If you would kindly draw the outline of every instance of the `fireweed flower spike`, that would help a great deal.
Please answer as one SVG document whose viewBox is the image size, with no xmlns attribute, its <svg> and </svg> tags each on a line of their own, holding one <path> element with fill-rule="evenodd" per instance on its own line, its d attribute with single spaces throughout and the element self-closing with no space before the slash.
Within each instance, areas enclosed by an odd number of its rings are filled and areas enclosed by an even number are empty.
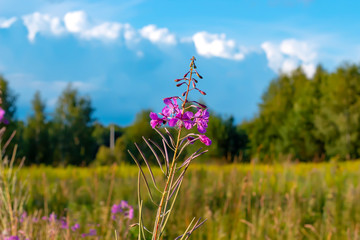
<svg viewBox="0 0 360 240">
<path fill-rule="evenodd" d="M 165 105 L 160 113 L 150 112 L 150 125 L 161 137 L 161 142 L 157 143 L 150 139 L 143 138 L 147 147 L 151 150 L 160 168 L 163 172 L 165 176 L 163 184 L 156 184 L 159 179 L 155 179 L 152 169 L 144 153 L 135 142 L 135 146 L 139 153 L 135 154 L 128 150 L 129 153 L 139 168 L 138 177 L 138 206 L 139 210 L 138 223 L 132 226 L 139 226 L 138 239 L 141 240 L 150 239 L 150 235 L 152 240 L 160 240 L 166 229 L 166 225 L 170 217 L 174 211 L 174 204 L 177 198 L 186 172 L 189 166 L 194 159 L 208 151 L 201 148 L 188 156 L 183 156 L 187 151 L 183 151 L 186 147 L 198 140 L 206 146 L 211 146 L 211 140 L 204 134 L 208 126 L 209 118 L 209 113 L 206 106 L 198 102 L 189 100 L 190 92 L 194 90 L 199 92 L 204 95 L 206 93 L 196 87 L 202 83 L 192 77 L 196 75 L 199 80 L 204 78 L 197 72 L 195 62 L 195 57 L 191 57 L 190 70 L 181 78 L 175 79 L 176 87 L 185 88 L 185 92 L 182 93 L 183 98 L 178 96 L 168 97 L 162 100 Z M 144 181 L 144 184 L 151 200 L 157 209 L 152 226 L 144 226 L 142 214 L 143 210 L 143 202 L 140 192 L 141 184 L 141 177 Z M 202 221 L 194 219 L 187 228 L 183 234 L 176 239 L 188 239 L 192 233 L 206 221 Z M 114 205 L 112 209 L 113 218 L 120 212 L 130 219 L 133 217 L 133 208 L 125 208 L 120 205 Z M 141 159 L 144 161 L 150 178 L 145 173 L 145 168 L 141 168 Z M 171 127 L 175 130 L 170 132 L 166 127 Z M 155 194 L 159 194 L 159 197 L 154 198 Z M 190 110 L 192 109 L 197 111 L 194 113 Z M 164 186 L 161 190 L 158 186 Z M 155 199 L 161 199 L 156 203 Z M 153 192 L 155 188 L 158 192 Z M 152 183 L 153 187 L 149 187 Z"/>
</svg>

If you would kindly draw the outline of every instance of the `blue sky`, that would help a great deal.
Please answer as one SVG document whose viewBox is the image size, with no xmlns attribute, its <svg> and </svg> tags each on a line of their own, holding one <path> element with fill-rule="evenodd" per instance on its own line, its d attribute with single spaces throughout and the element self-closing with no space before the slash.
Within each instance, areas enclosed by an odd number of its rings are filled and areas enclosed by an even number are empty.
<svg viewBox="0 0 360 240">
<path fill-rule="evenodd" d="M 106 124 L 113 122 L 123 125 L 130 124 L 141 109 L 162 110 L 162 98 L 182 94 L 181 90 L 175 87 L 173 80 L 182 76 L 187 70 L 190 58 L 194 55 L 197 59 L 197 65 L 204 78 L 198 86 L 208 94 L 204 97 L 195 94 L 192 98 L 204 100 L 212 110 L 225 116 L 233 115 L 238 123 L 255 115 L 262 94 L 270 82 L 279 72 L 288 73 L 300 65 L 308 76 L 312 77 L 316 65 L 320 63 L 330 71 L 345 62 L 358 63 L 360 58 L 360 20 L 358 16 L 359 1 L 266 0 L 190 1 L 186 0 L 176 1 L 135 0 L 131 1 L 68 0 L 0 0 L 0 73 L 10 82 L 10 86 L 18 96 L 18 118 L 25 119 L 31 112 L 30 103 L 35 91 L 39 90 L 47 105 L 47 111 L 51 112 L 56 105 L 56 99 L 69 82 L 84 95 L 89 95 L 96 110 L 93 117 Z"/>
</svg>

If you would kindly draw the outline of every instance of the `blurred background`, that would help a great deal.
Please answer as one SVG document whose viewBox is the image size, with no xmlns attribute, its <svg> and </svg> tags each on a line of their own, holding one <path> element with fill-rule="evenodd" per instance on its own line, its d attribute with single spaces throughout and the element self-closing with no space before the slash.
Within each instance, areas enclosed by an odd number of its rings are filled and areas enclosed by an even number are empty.
<svg viewBox="0 0 360 240">
<path fill-rule="evenodd" d="M 182 76 L 187 71 L 191 56 L 196 56 L 199 70 L 205 78 L 198 85 L 207 95 L 191 95 L 192 99 L 206 103 L 213 114 L 208 134 L 214 141 L 212 155 L 216 158 L 223 158 L 227 161 L 256 159 L 269 162 L 271 157 L 284 156 L 301 161 L 324 160 L 337 156 L 346 159 L 359 157 L 358 144 L 360 129 L 358 103 L 360 86 L 358 61 L 360 53 L 358 27 L 357 10 L 360 4 L 354 1 L 336 2 L 303 0 L 229 1 L 225 4 L 217 1 L 99 1 L 91 0 L 69 1 L 24 0 L 0 1 L 0 71 L 6 117 L 10 122 L 9 128 L 16 129 L 21 154 L 27 156 L 29 163 L 89 165 L 101 148 L 104 153 L 110 146 L 111 125 L 114 129 L 113 140 L 118 149 L 127 149 L 126 144 L 146 133 L 132 133 L 131 126 L 138 124 L 145 131 L 149 111 L 160 112 L 163 106 L 163 98 L 182 94 L 183 90 L 175 87 L 173 80 Z M 49 148 L 42 149 L 42 141 L 51 143 Z"/>
</svg>

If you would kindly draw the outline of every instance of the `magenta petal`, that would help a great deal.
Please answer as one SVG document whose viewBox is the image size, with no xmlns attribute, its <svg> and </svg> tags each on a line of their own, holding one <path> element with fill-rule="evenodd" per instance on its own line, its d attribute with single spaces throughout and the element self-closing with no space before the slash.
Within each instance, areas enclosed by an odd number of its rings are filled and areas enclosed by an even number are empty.
<svg viewBox="0 0 360 240">
<path fill-rule="evenodd" d="M 203 135 L 199 135 L 199 137 L 200 141 L 204 143 L 205 145 L 209 146 L 213 143 L 212 142 L 207 136 Z"/>
<path fill-rule="evenodd" d="M 193 113 L 188 111 L 189 112 L 185 112 L 184 115 L 184 117 L 188 118 L 186 119 L 191 119 L 192 118 L 194 114 Z"/>
<path fill-rule="evenodd" d="M 170 98 L 166 98 L 165 100 L 164 98 L 164 103 L 167 105 L 169 105 L 173 103 L 171 101 Z"/>
<path fill-rule="evenodd" d="M 197 127 L 199 132 L 201 133 L 205 133 L 206 132 L 206 128 L 204 128 L 202 124 L 198 124 Z"/>
<path fill-rule="evenodd" d="M 172 118 L 169 122 L 169 126 L 173 127 L 176 126 L 176 125 L 178 121 L 178 119 L 176 118 Z"/>
<path fill-rule="evenodd" d="M 201 108 L 200 110 L 199 108 L 198 112 L 195 113 L 195 118 L 199 118 L 201 116 L 202 112 Z"/>
<path fill-rule="evenodd" d="M 158 115 L 156 113 L 152 112 L 151 111 L 150 115 L 149 115 L 152 120 L 157 120 L 158 119 Z"/>
<path fill-rule="evenodd" d="M 191 121 L 185 121 L 184 124 L 186 129 L 188 129 L 188 130 L 192 128 L 193 126 L 193 122 Z"/>
<path fill-rule="evenodd" d="M 158 125 L 158 121 L 156 120 L 151 120 L 150 123 L 151 127 L 154 128 Z"/>
<path fill-rule="evenodd" d="M 169 117 L 171 115 L 171 111 L 166 105 L 162 110 L 162 114 L 165 116 Z"/>
</svg>

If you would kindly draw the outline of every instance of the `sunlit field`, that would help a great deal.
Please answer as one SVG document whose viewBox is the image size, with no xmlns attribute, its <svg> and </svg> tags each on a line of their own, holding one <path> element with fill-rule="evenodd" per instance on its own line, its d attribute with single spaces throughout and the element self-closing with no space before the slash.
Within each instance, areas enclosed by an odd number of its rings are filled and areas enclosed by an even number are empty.
<svg viewBox="0 0 360 240">
<path fill-rule="evenodd" d="M 194 232 L 192 239 L 358 239 L 360 232 L 360 161 L 337 162 L 333 161 L 329 163 L 313 163 L 266 165 L 243 164 L 219 166 L 215 165 L 195 165 L 190 169 L 182 186 L 173 218 L 163 239 L 173 239 L 181 234 L 193 217 L 201 217 L 208 220 L 199 230 Z M 32 167 L 20 169 L 19 177 L 27 182 L 28 198 L 25 207 L 28 215 L 46 216 L 54 212 L 58 218 L 65 217 L 70 225 L 79 223 L 80 231 L 86 232 L 90 225 L 102 239 L 114 239 L 114 222 L 111 218 L 111 206 L 125 199 L 133 208 L 137 217 L 137 177 L 138 169 L 134 166 L 123 165 L 109 167 L 87 168 L 70 167 L 66 168 Z M 144 188 L 142 196 L 145 200 L 144 221 L 147 225 L 151 224 L 149 211 L 156 211 L 150 202 Z M 137 220 L 130 221 L 123 219 L 116 228 L 127 227 Z M 130 239 L 136 239 L 137 227 L 133 227 L 128 235 Z M 155 169 L 154 173 L 156 177 L 162 176 L 159 169 Z"/>
</svg>

